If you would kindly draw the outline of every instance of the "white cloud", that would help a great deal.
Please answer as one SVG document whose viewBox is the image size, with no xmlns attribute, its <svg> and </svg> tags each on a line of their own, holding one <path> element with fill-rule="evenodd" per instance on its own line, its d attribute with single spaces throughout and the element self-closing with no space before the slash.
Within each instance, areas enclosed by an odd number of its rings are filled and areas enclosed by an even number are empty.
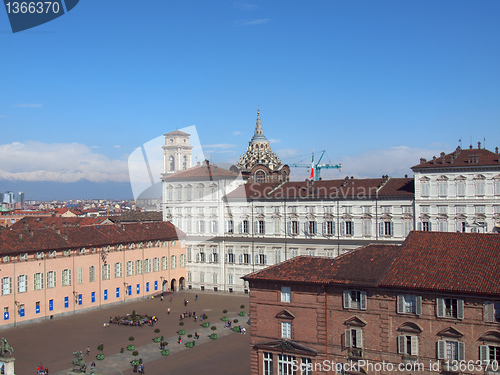
<svg viewBox="0 0 500 375">
<path fill-rule="evenodd" d="M 282 140 L 274 139 L 269 139 L 269 142 L 272 143 L 280 143 L 281 141 Z"/>
<path fill-rule="evenodd" d="M 5 118 L 7 116 L 3 115 L 0 115 L 0 118 Z"/>
<path fill-rule="evenodd" d="M 75 143 L 47 144 L 34 141 L 24 143 L 14 142 L 10 144 L 0 145 L 0 179 L 30 181 L 42 181 L 73 182 L 83 178 L 93 182 L 102 182 L 106 181 L 125 182 L 129 181 L 127 162 L 119 160 L 111 160 L 107 157 L 94 151 L 86 145 Z"/>
<path fill-rule="evenodd" d="M 276 150 L 275 152 L 280 158 L 282 160 L 298 156 L 299 155 L 301 151 L 299 149 L 289 148 L 288 149 L 284 149 Z"/>
<path fill-rule="evenodd" d="M 32 103 L 23 103 L 15 105 L 15 107 L 24 108 L 41 108 L 42 106 L 42 104 Z"/>
<path fill-rule="evenodd" d="M 97 149 L 101 147 L 94 145 L 90 147 L 93 149 Z"/>
<path fill-rule="evenodd" d="M 263 19 L 245 20 L 240 20 L 235 22 L 236 26 L 250 26 L 266 24 L 266 23 L 270 22 L 270 18 L 267 18 Z"/>
<path fill-rule="evenodd" d="M 234 4 L 235 8 L 245 11 L 254 10 L 258 9 L 260 7 L 256 4 L 254 4 L 242 1 L 236 1 Z"/>
<path fill-rule="evenodd" d="M 114 145 L 116 146 L 113 146 L 113 148 L 119 148 L 122 146 L 118 145 Z"/>
<path fill-rule="evenodd" d="M 233 134 L 235 136 L 239 135 L 242 133 L 239 131 L 234 131 Z"/>
<path fill-rule="evenodd" d="M 361 154 L 342 158 L 335 162 L 341 162 L 343 166 L 342 171 L 347 175 L 361 178 L 378 177 L 384 175 L 388 175 L 394 177 L 403 177 L 405 174 L 412 175 L 411 167 L 418 164 L 421 157 L 429 159 L 434 155 L 439 155 L 440 149 L 411 148 L 407 146 L 397 146 L 392 148 L 367 151 Z"/>
</svg>

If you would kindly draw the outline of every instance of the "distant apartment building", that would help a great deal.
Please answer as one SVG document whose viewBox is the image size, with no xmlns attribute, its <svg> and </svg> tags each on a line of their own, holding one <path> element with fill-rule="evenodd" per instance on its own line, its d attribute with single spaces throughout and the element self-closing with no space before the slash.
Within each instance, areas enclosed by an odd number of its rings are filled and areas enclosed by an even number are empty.
<svg viewBox="0 0 500 375">
<path fill-rule="evenodd" d="M 500 367 L 500 269 L 498 261 L 500 254 L 500 234 L 418 232 L 412 231 L 402 245 L 379 244 L 366 246 L 334 258 L 300 256 L 245 276 L 250 288 L 251 344 L 251 375 L 288 374 L 387 374 L 391 373 L 426 374 L 497 374 Z"/>
<path fill-rule="evenodd" d="M 171 223 L 163 222 L 148 223 L 71 226 L 29 227 L 24 224 L 22 229 L 0 231 L 0 254 L 2 262 L 0 280 L 0 308 L 4 310 L 0 328 L 54 317 L 152 296 L 161 292 L 174 291 L 185 287 L 186 269 L 184 238 Z"/>
</svg>

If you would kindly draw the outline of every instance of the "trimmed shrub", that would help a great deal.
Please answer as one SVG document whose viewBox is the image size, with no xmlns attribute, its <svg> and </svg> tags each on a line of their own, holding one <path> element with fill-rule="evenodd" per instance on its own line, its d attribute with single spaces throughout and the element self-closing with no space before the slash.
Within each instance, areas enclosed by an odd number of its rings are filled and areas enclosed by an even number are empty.
<svg viewBox="0 0 500 375">
<path fill-rule="evenodd" d="M 224 308 L 223 313 L 226 314 L 227 312 L 226 308 L 225 310 Z"/>
<path fill-rule="evenodd" d="M 241 305 L 240 308 L 243 309 L 246 307 L 243 305 Z"/>
<path fill-rule="evenodd" d="M 218 328 L 216 326 L 212 326 L 211 329 L 212 330 L 214 331 Z"/>
<path fill-rule="evenodd" d="M 161 329 L 157 328 L 153 331 L 157 334 L 161 331 L 159 330 Z"/>
<path fill-rule="evenodd" d="M 134 356 L 138 356 L 139 352 L 138 354 L 138 351 L 133 351 L 132 354 Z"/>
<path fill-rule="evenodd" d="M 203 322 L 202 324 L 203 328 L 204 326 L 205 328 L 210 326 L 210 323 L 208 322 Z"/>
<path fill-rule="evenodd" d="M 234 318 L 233 323 L 237 324 L 235 323 L 238 323 L 238 319 L 235 319 Z"/>
<path fill-rule="evenodd" d="M 103 345 L 104 344 L 100 344 L 97 346 L 97 350 L 100 352 L 102 352 L 103 348 L 104 348 Z"/>
<path fill-rule="evenodd" d="M 164 341 L 163 344 L 163 346 L 167 346 L 168 344 L 168 342 Z"/>
<path fill-rule="evenodd" d="M 187 337 L 190 338 L 192 337 L 192 334 L 188 334 Z"/>
<path fill-rule="evenodd" d="M 169 350 L 167 349 L 163 349 L 165 350 L 162 350 L 161 354 L 164 356 L 168 356 L 169 354 Z"/>
<path fill-rule="evenodd" d="M 243 311 L 242 311 L 238 314 L 241 316 L 245 316 L 245 312 Z"/>
<path fill-rule="evenodd" d="M 229 321 L 228 320 L 228 317 L 227 316 L 223 316 L 221 320 L 225 322 Z"/>
<path fill-rule="evenodd" d="M 180 330 L 178 332 L 179 335 L 184 335 L 186 333 L 184 329 Z"/>
<path fill-rule="evenodd" d="M 132 336 L 131 335 L 128 339 L 130 340 L 128 341 L 134 341 L 135 338 Z"/>
<path fill-rule="evenodd" d="M 133 351 L 135 349 L 135 345 L 128 345 L 127 348 L 128 351 Z"/>
<path fill-rule="evenodd" d="M 185 323 L 181 321 L 180 323 L 179 321 L 179 326 L 183 326 L 184 324 Z"/>
</svg>

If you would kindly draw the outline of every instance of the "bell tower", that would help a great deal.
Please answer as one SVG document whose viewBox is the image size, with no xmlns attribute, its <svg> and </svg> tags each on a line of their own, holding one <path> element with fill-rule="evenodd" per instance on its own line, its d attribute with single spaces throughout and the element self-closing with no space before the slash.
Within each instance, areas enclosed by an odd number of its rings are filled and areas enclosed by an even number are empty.
<svg viewBox="0 0 500 375">
<path fill-rule="evenodd" d="M 191 168 L 191 151 L 193 147 L 189 143 L 190 134 L 177 130 L 171 132 L 164 134 L 165 138 L 165 145 L 162 147 L 164 151 L 164 173 L 168 174 Z"/>
</svg>

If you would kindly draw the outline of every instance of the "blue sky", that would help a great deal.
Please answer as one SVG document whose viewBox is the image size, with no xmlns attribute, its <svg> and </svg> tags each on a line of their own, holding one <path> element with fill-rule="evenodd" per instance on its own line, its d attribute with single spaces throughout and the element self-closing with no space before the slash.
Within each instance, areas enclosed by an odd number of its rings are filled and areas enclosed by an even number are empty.
<svg viewBox="0 0 500 375">
<path fill-rule="evenodd" d="M 327 150 L 327 161 L 344 163 L 343 173 L 331 171 L 326 177 L 402 175 L 421 158 L 452 151 L 461 139 L 464 147 L 486 139 L 486 148 L 500 147 L 500 1 L 469 1 L 380 0 L 278 1 L 83 0 L 70 12 L 52 22 L 12 35 L 5 10 L 0 9 L 0 130 L 0 179 L 50 179 L 63 182 L 82 177 L 97 181 L 125 181 L 128 155 L 138 146 L 169 131 L 195 124 L 205 152 L 214 162 L 235 162 L 244 151 L 253 133 L 258 105 L 260 109 L 264 132 L 283 161 L 290 163 L 310 159 L 311 149 Z M 301 179 L 306 172 L 294 172 Z"/>
</svg>

